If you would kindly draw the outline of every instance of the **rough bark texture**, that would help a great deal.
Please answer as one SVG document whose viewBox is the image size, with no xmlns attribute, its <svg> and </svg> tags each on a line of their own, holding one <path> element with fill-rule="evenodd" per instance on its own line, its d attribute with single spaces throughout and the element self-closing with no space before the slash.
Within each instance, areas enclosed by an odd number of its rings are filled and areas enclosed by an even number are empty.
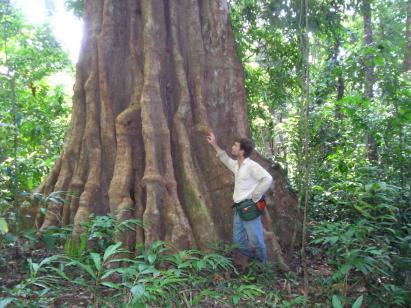
<svg viewBox="0 0 411 308">
<path fill-rule="evenodd" d="M 78 237 L 83 230 L 81 224 L 92 213 L 98 214 L 115 213 L 119 219 L 137 218 L 143 221 L 145 228 L 136 232 L 117 233 L 117 239 L 132 249 L 136 242 L 148 244 L 159 239 L 171 242 L 181 249 L 192 247 L 207 248 L 207 243 L 223 240 L 229 242 L 231 238 L 233 177 L 216 157 L 214 151 L 206 141 L 205 134 L 211 130 L 215 132 L 219 143 L 229 146 L 236 136 L 250 136 L 246 110 L 246 103 L 242 67 L 236 54 L 228 13 L 228 6 L 225 0 L 98 0 L 86 0 L 84 11 L 85 35 L 77 68 L 72 119 L 67 135 L 63 152 L 51 173 L 38 190 L 45 194 L 55 191 L 71 191 L 76 193 L 63 208 L 50 204 L 41 227 L 74 223 L 73 237 Z M 282 170 L 271 170 L 275 181 L 274 189 L 270 193 L 270 214 L 264 218 L 270 256 L 277 259 L 281 256 L 275 233 L 283 248 L 289 251 L 299 226 L 296 198 L 287 188 Z M 270 167 L 267 161 L 256 157 L 266 168 Z"/>
</svg>

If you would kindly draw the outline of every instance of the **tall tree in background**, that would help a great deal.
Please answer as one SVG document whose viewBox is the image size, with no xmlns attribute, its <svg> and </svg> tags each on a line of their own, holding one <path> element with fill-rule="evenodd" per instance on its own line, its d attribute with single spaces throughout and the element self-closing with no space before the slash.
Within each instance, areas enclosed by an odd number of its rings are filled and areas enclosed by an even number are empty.
<svg viewBox="0 0 411 308">
<path fill-rule="evenodd" d="M 404 68 L 405 72 L 410 72 L 411 70 L 411 0 L 408 0 L 407 5 L 407 9 L 406 28 L 406 45 L 407 47 L 405 55 Z"/>
<path fill-rule="evenodd" d="M 206 132 L 214 131 L 220 144 L 230 146 L 236 136 L 250 136 L 247 116 L 242 67 L 235 50 L 226 1 L 136 0 L 107 0 L 103 1 L 84 1 L 84 39 L 78 64 L 73 103 L 72 121 L 66 136 L 64 149 L 54 168 L 38 190 L 45 194 L 55 191 L 68 191 L 76 193 L 64 206 L 50 203 L 41 228 L 53 225 L 74 223 L 73 237 L 77 238 L 82 231 L 81 223 L 92 214 L 114 213 L 121 220 L 136 218 L 143 220 L 145 228 L 136 232 L 118 233 L 116 238 L 131 249 L 135 242 L 149 244 L 159 239 L 174 243 L 178 248 L 198 247 L 205 248 L 208 243 L 221 239 L 229 240 L 231 236 L 231 209 L 233 180 L 229 172 L 223 168 L 205 139 Z M 281 255 L 274 231 L 287 249 L 298 225 L 296 197 L 288 191 L 282 169 L 271 169 L 275 182 L 274 189 L 268 199 L 272 205 L 270 213 L 276 221 L 273 232 L 268 214 L 265 221 L 266 235 L 271 256 L 281 260 Z M 271 165 L 260 157 L 255 157 L 268 169 Z"/>
<path fill-rule="evenodd" d="M 302 80 L 301 113 L 301 124 L 303 147 L 303 158 L 302 173 L 304 177 L 302 183 L 301 191 L 299 193 L 299 199 L 304 201 L 303 212 L 303 220 L 302 243 L 301 256 L 304 275 L 304 295 L 307 300 L 308 298 L 309 292 L 307 264 L 306 259 L 307 229 L 308 222 L 307 217 L 310 195 L 310 157 L 308 145 L 310 136 L 309 135 L 309 120 L 310 98 L 310 69 L 309 65 L 310 49 L 310 43 L 308 33 L 308 0 L 302 0 L 301 3 L 300 22 L 301 26 L 301 47 L 303 56 L 302 63 L 302 75 L 301 82 Z"/>
<path fill-rule="evenodd" d="M 373 51 L 372 47 L 373 43 L 372 26 L 372 17 L 371 0 L 362 0 L 362 9 L 364 28 L 364 42 L 365 46 L 364 71 L 364 90 L 365 98 L 370 101 L 374 98 L 373 87 L 375 78 L 374 77 Z M 374 137 L 370 131 L 367 136 L 367 142 L 368 150 L 367 152 L 369 161 L 374 163 L 378 161 L 377 146 L 376 141 Z"/>
</svg>

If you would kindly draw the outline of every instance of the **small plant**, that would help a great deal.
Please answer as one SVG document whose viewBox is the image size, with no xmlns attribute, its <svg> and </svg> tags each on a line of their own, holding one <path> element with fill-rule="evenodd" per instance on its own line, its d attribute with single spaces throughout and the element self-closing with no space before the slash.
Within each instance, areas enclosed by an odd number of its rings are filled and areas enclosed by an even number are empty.
<svg viewBox="0 0 411 308">
<path fill-rule="evenodd" d="M 123 232 L 127 230 L 135 231 L 136 227 L 140 227 L 143 228 L 143 225 L 141 221 L 137 219 L 130 219 L 123 221 L 119 221 L 115 215 L 111 214 L 106 215 L 102 216 L 95 216 L 93 213 L 89 218 L 83 225 L 86 229 L 87 237 L 88 242 L 94 243 L 93 251 L 99 252 L 98 251 L 102 252 L 107 247 L 113 244 L 116 232 Z"/>
<path fill-rule="evenodd" d="M 265 293 L 261 288 L 255 285 L 240 285 L 233 296 L 232 297 L 232 302 L 235 306 L 236 305 L 240 302 L 241 299 L 249 300 L 253 300 L 258 296 L 264 295 Z"/>
<path fill-rule="evenodd" d="M 79 243 L 75 240 L 70 238 L 66 240 L 64 247 L 64 253 L 69 257 L 76 258 L 80 258 L 86 250 L 87 246 L 88 239 L 87 238 L 87 234 L 81 234 L 79 238 Z"/>
<path fill-rule="evenodd" d="M 109 288 L 118 289 L 121 285 L 105 280 L 105 279 L 115 272 L 121 272 L 122 267 L 117 265 L 119 261 L 127 261 L 131 262 L 131 260 L 125 259 L 118 260 L 113 258 L 117 255 L 127 253 L 127 251 L 121 248 L 121 243 L 118 243 L 111 245 L 105 249 L 104 254 L 100 254 L 95 252 L 90 252 L 81 258 L 82 255 L 74 257 L 64 256 L 65 261 L 63 266 L 58 269 L 54 268 L 54 270 L 60 277 L 77 285 L 87 288 L 93 296 L 95 305 L 99 300 L 100 296 L 100 287 L 104 286 Z M 71 274 L 67 274 L 69 269 Z M 72 276 L 74 272 L 76 275 Z M 109 265 L 115 265 L 112 267 Z"/>
</svg>

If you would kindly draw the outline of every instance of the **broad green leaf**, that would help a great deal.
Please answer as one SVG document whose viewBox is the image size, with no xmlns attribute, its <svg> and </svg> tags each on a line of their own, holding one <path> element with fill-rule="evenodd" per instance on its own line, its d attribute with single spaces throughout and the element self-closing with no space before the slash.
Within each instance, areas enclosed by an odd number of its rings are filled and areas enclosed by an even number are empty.
<svg viewBox="0 0 411 308">
<path fill-rule="evenodd" d="M 197 271 L 200 271 L 205 268 L 205 264 L 203 260 L 198 260 L 195 264 Z"/>
<path fill-rule="evenodd" d="M 145 286 L 141 284 L 137 284 L 132 287 L 130 291 L 132 293 L 133 297 L 133 301 L 137 301 L 144 295 L 145 291 Z"/>
<path fill-rule="evenodd" d="M 135 264 L 139 264 L 140 262 L 135 260 L 124 258 L 119 258 L 117 259 L 112 259 L 106 262 L 106 263 L 110 263 L 123 262 Z"/>
<path fill-rule="evenodd" d="M 56 239 L 52 236 L 48 234 L 44 234 L 42 237 L 42 239 L 47 249 L 50 250 L 54 249 L 56 244 Z"/>
<path fill-rule="evenodd" d="M 122 275 L 123 276 L 132 277 L 136 277 L 136 276 L 138 273 L 135 267 L 119 267 L 119 268 L 115 268 L 105 271 L 102 277 L 102 279 L 104 279 L 114 273 L 118 273 Z"/>
<path fill-rule="evenodd" d="M 119 289 L 120 287 L 120 285 L 112 282 L 106 281 L 104 282 L 101 283 L 101 284 L 107 287 L 115 289 Z"/>
<path fill-rule="evenodd" d="M 37 273 L 40 267 L 38 263 L 32 262 L 32 259 L 30 258 L 28 259 L 29 267 L 30 271 L 32 276 L 36 276 Z"/>
<path fill-rule="evenodd" d="M 150 264 L 152 264 L 156 261 L 157 257 L 157 256 L 153 254 L 149 254 L 151 255 L 148 255 L 148 260 Z"/>
<path fill-rule="evenodd" d="M 52 262 L 57 260 L 61 258 L 59 257 L 61 256 L 55 255 L 48 257 L 42 260 L 39 265 L 41 268 L 43 265 L 50 264 Z"/>
<path fill-rule="evenodd" d="M 5 234 L 9 232 L 9 230 L 7 222 L 5 219 L 6 218 L 0 218 L 0 232 L 1 234 Z"/>
<path fill-rule="evenodd" d="M 233 305 L 237 305 L 239 302 L 241 298 L 239 297 L 241 296 L 235 295 L 232 297 L 232 301 Z"/>
<path fill-rule="evenodd" d="M 333 295 L 332 298 L 332 302 L 333 308 L 343 308 L 343 306 L 339 297 L 335 295 Z"/>
<path fill-rule="evenodd" d="M 360 308 L 362 304 L 363 300 L 363 295 L 362 295 L 358 297 L 352 306 L 352 308 Z"/>
<path fill-rule="evenodd" d="M 7 297 L 0 300 L 0 308 L 4 308 L 9 304 L 13 302 L 16 299 L 11 297 Z"/>
<path fill-rule="evenodd" d="M 107 261 L 107 259 L 118 252 L 119 248 L 122 244 L 123 243 L 117 243 L 110 246 L 105 250 L 103 258 L 103 262 Z"/>
<path fill-rule="evenodd" d="M 83 269 L 88 273 L 89 273 L 91 277 L 95 280 L 96 280 L 96 275 L 92 268 L 89 265 L 81 263 L 81 262 L 76 260 L 72 260 L 68 265 L 68 266 L 74 264 L 72 265 L 76 265 Z"/>
<path fill-rule="evenodd" d="M 100 254 L 96 253 L 90 253 L 90 255 L 92 259 L 97 270 L 100 271 L 101 269 L 101 259 Z"/>
</svg>

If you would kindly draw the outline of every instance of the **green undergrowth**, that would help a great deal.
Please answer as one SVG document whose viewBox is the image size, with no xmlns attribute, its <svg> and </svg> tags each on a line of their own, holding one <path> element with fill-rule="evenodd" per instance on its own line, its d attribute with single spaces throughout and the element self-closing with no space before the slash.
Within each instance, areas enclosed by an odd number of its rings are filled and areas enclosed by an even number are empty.
<svg viewBox="0 0 411 308">
<path fill-rule="evenodd" d="M 145 226 L 138 220 L 117 221 L 116 215 L 92 216 L 83 224 L 84 232 L 76 242 L 71 237 L 73 226 L 50 227 L 40 233 L 36 230 L 14 231 L 15 227 L 0 232 L 0 307 L 210 307 L 379 307 L 386 304 L 405 308 L 409 302 L 409 293 L 401 282 L 407 273 L 409 261 L 407 227 L 401 219 L 396 211 L 385 203 L 390 195 L 387 187 L 374 185 L 361 188 L 357 195 L 361 197 L 355 204 L 361 216 L 356 219 L 330 223 L 320 223 L 310 226 L 311 241 L 309 249 L 309 299 L 305 300 L 303 293 L 303 279 L 298 260 L 292 267 L 295 272 L 278 273 L 274 264 L 251 263 L 246 270 L 237 268 L 231 257 L 233 247 L 222 243 L 211 244 L 207 252 L 194 249 L 179 251 L 169 243 L 158 241 L 147 247 L 137 245 L 131 253 L 114 241 L 116 232 L 134 231 Z M 371 202 L 377 206 L 367 206 Z M 395 236 L 387 236 L 393 231 Z"/>
<path fill-rule="evenodd" d="M 287 285 L 288 289 L 298 286 L 294 278 L 279 278 L 274 266 L 251 263 L 249 269 L 242 273 L 235 267 L 230 256 L 232 248 L 221 244 L 211 246 L 207 253 L 195 249 L 179 251 L 171 245 L 161 241 L 154 242 L 149 248 L 136 247 L 138 253 L 124 250 L 120 244 L 112 241 L 115 229 L 119 227 L 134 229 L 142 226 L 138 221 L 133 220 L 118 224 L 112 216 L 93 217 L 84 226 L 87 232 L 82 235 L 78 243 L 70 239 L 71 227 L 48 229 L 41 236 L 33 234 L 25 239 L 28 246 L 20 250 L 19 272 L 22 278 L 16 283 L 6 283 L 1 288 L 0 307 L 47 307 L 51 306 L 68 307 L 76 306 L 93 307 L 203 307 L 209 306 L 226 307 L 242 305 L 246 306 L 287 307 L 303 304 L 304 300 L 301 294 L 283 293 L 277 285 Z M 21 242 L 2 242 L 5 248 L 16 248 Z M 9 269 L 7 260 L 2 263 L 2 274 Z"/>
</svg>

